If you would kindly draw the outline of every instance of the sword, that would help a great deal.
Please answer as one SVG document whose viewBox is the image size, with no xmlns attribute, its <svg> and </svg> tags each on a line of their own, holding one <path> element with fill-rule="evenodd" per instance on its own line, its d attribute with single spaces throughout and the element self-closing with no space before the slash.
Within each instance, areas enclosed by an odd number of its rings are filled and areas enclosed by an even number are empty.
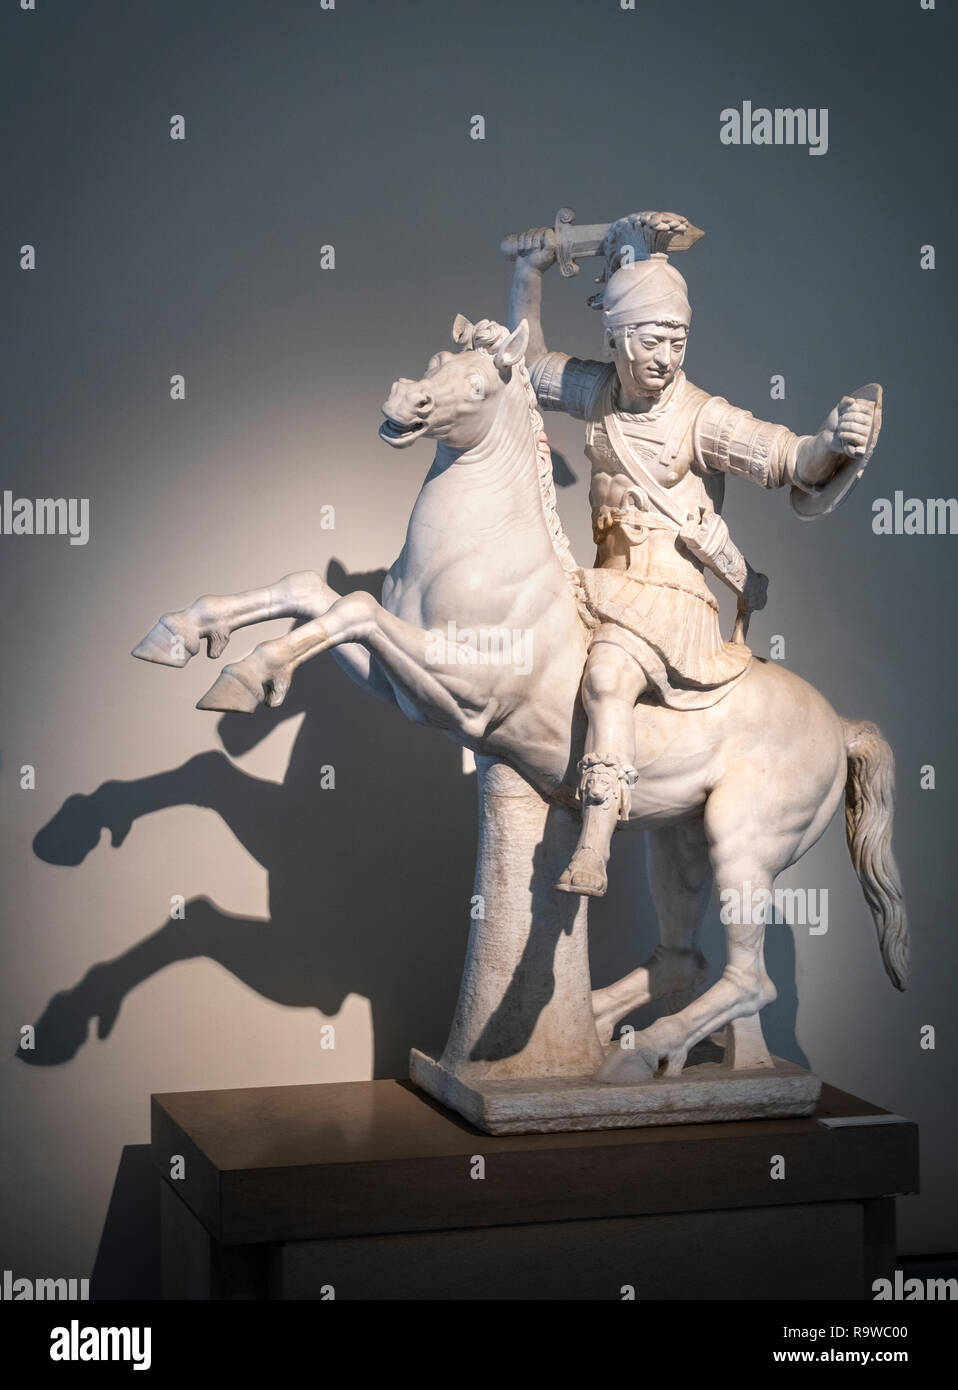
<svg viewBox="0 0 958 1390">
<path fill-rule="evenodd" d="M 610 260 L 614 255 L 620 258 L 626 247 L 631 247 L 633 261 L 646 259 L 653 253 L 687 249 L 703 236 L 704 232 L 679 215 L 664 213 L 638 213 L 603 224 L 575 224 L 575 212 L 570 208 L 562 208 L 556 214 L 554 228 L 545 234 L 545 245 L 554 247 L 561 274 L 567 278 L 578 275 L 580 268 L 575 259 L 604 255 Z M 515 260 L 518 256 L 521 234 L 512 233 L 501 239 L 500 250 L 507 259 Z"/>
</svg>

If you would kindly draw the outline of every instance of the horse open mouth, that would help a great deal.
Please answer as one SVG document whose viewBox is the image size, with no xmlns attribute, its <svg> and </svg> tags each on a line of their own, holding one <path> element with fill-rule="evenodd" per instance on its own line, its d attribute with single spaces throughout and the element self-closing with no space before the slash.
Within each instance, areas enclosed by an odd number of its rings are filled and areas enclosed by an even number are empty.
<svg viewBox="0 0 958 1390">
<path fill-rule="evenodd" d="M 394 447 L 404 447 L 411 443 L 425 430 L 427 421 L 421 419 L 405 424 L 387 416 L 379 430 L 379 437 Z"/>
</svg>

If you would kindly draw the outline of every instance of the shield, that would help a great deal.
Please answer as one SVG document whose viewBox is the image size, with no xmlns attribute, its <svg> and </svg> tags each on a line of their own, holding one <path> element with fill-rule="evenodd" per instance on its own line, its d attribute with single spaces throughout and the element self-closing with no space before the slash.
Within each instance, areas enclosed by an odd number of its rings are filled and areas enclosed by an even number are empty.
<svg viewBox="0 0 958 1390">
<path fill-rule="evenodd" d="M 882 387 L 876 383 L 870 383 L 849 394 L 855 398 L 876 402 L 871 432 L 863 456 L 856 458 L 846 457 L 833 476 L 812 494 L 793 486 L 790 493 L 791 506 L 801 519 L 812 519 L 832 513 L 852 490 L 861 478 L 874 451 L 880 430 L 882 417 Z"/>
</svg>

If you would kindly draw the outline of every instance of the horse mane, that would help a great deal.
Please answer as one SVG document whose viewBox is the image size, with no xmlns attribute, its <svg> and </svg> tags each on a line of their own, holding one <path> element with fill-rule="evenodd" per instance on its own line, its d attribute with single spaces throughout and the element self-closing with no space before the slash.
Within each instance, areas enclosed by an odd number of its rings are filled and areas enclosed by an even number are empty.
<svg viewBox="0 0 958 1390">
<path fill-rule="evenodd" d="M 570 541 L 564 530 L 558 511 L 551 450 L 529 370 L 524 357 L 512 366 L 526 395 L 534 441 L 540 497 L 545 522 L 553 549 L 561 565 L 582 621 L 590 629 L 596 629 L 598 622 L 589 603 L 582 570 L 573 557 Z M 490 320 L 482 320 L 473 327 L 469 340 L 464 340 L 462 346 L 494 355 L 499 346 L 510 335 L 507 327 Z"/>
</svg>

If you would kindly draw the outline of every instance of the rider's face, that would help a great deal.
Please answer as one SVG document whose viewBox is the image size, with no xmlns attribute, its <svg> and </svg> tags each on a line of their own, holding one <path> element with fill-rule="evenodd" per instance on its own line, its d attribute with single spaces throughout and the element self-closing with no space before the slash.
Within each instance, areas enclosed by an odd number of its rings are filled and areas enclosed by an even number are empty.
<svg viewBox="0 0 958 1390">
<path fill-rule="evenodd" d="M 681 366 L 687 342 L 688 330 L 685 326 L 673 327 L 652 323 L 629 326 L 615 331 L 609 338 L 609 346 L 620 381 L 629 392 L 638 391 L 647 396 L 657 396 L 670 384 Z"/>
</svg>

